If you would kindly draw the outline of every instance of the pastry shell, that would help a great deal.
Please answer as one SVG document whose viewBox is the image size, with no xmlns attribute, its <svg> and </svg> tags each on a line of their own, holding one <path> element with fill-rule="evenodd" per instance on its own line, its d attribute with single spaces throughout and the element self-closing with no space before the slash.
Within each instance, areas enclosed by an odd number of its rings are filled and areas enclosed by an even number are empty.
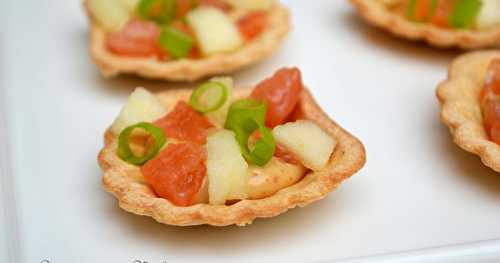
<svg viewBox="0 0 500 263">
<path fill-rule="evenodd" d="M 245 66 L 255 63 L 268 57 L 280 47 L 290 28 L 289 13 L 288 9 L 277 1 L 269 11 L 267 27 L 258 37 L 246 43 L 239 50 L 232 52 L 218 54 L 198 59 L 184 59 L 169 61 L 160 61 L 155 58 L 135 58 L 116 55 L 108 51 L 106 44 L 106 32 L 95 20 L 87 7 L 87 0 L 84 0 L 84 6 L 90 19 L 90 51 L 92 58 L 104 77 L 111 77 L 122 73 L 135 74 L 146 78 L 157 79 L 161 79 L 171 81 L 193 81 L 201 78 L 235 71 Z"/>
<path fill-rule="evenodd" d="M 476 49 L 500 45 L 500 27 L 480 31 L 476 30 L 457 30 L 440 28 L 431 24 L 416 23 L 408 20 L 402 16 L 389 11 L 384 1 L 378 0 L 349 0 L 357 9 L 360 15 L 371 24 L 388 31 L 393 34 L 400 37 L 411 40 L 423 40 L 434 46 L 441 48 L 447 48 L 456 47 L 464 49 Z"/>
<path fill-rule="evenodd" d="M 304 90 L 301 95 L 298 107 L 302 119 L 309 119 L 313 120 L 338 141 L 337 145 L 326 167 L 318 172 L 309 171 L 302 180 L 291 186 L 283 189 L 269 197 L 255 200 L 243 200 L 232 205 L 220 205 L 198 204 L 187 207 L 175 206 L 166 199 L 157 197 L 152 190 L 144 181 L 139 168 L 124 162 L 116 155 L 117 141 L 116 136 L 107 130 L 105 137 L 105 147 L 101 151 L 98 157 L 98 161 L 104 173 L 102 180 L 104 188 L 118 199 L 120 208 L 135 214 L 152 217 L 158 222 L 170 225 L 185 226 L 207 224 L 217 226 L 224 226 L 234 224 L 242 226 L 249 224 L 256 218 L 267 218 L 276 216 L 296 206 L 302 207 L 323 198 L 343 181 L 361 169 L 365 162 L 365 150 L 361 142 L 342 128 L 328 117 L 320 108 L 312 97 L 309 91 Z M 168 90 L 157 95 L 167 107 L 172 107 L 180 99 L 188 100 L 191 90 Z M 235 90 L 235 97 L 243 97 L 249 94 L 250 89 Z"/>
<path fill-rule="evenodd" d="M 480 93 L 483 87 L 486 72 L 490 61 L 494 58 L 500 58 L 500 51 L 483 51 L 479 52 L 475 52 L 460 56 L 452 62 L 449 68 L 448 79 L 440 84 L 437 90 L 437 96 L 441 105 L 441 116 L 442 122 L 448 126 L 453 137 L 454 142 L 463 149 L 479 156 L 484 164 L 496 171 L 500 173 L 500 145 L 490 141 L 484 127 L 483 119 L 479 99 Z"/>
</svg>

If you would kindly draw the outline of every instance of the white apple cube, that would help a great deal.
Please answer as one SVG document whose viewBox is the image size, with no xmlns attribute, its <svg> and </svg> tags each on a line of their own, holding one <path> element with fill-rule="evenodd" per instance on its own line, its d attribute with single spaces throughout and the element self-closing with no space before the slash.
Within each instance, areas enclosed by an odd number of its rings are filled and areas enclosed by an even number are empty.
<svg viewBox="0 0 500 263">
<path fill-rule="evenodd" d="M 136 88 L 134 92 L 130 95 L 126 104 L 122 109 L 118 117 L 114 121 L 112 125 L 111 130 L 113 133 L 118 135 L 121 131 L 127 127 L 135 124 L 141 122 L 151 122 L 164 116 L 167 112 L 165 106 L 152 94 L 143 88 Z"/>
<path fill-rule="evenodd" d="M 207 138 L 207 160 L 206 165 L 207 169 L 208 183 L 209 203 L 213 205 L 223 205 L 228 200 L 246 199 L 248 195 L 248 185 L 249 175 L 247 171 L 248 166 L 241 153 L 240 148 L 236 140 L 233 132 L 228 130 L 219 130 Z"/>
<path fill-rule="evenodd" d="M 495 26 L 499 26 L 500 24 L 500 0 L 482 0 L 482 4 L 480 12 L 477 18 L 476 19 L 476 23 L 477 27 L 482 28 L 491 28 Z"/>
<path fill-rule="evenodd" d="M 266 10 L 270 8 L 274 3 L 276 1 L 272 0 L 225 0 L 226 2 L 230 4 L 234 7 L 239 9 L 252 10 Z"/>
<path fill-rule="evenodd" d="M 128 9 L 122 4 L 122 0 L 89 0 L 88 7 L 93 16 L 97 21 L 105 30 L 110 31 L 118 31 L 127 23 L 130 18 L 130 13 Z"/>
<path fill-rule="evenodd" d="M 193 30 L 195 34 L 202 53 L 205 55 L 210 55 L 222 52 L 229 52 L 237 49 L 244 43 L 238 29 L 231 19 L 222 11 L 213 7 L 201 6 L 187 13 L 187 21 Z"/>
<path fill-rule="evenodd" d="M 212 112 L 206 113 L 206 117 L 213 123 L 219 127 L 223 127 L 225 123 L 226 120 L 229 107 L 232 101 L 232 96 L 233 82 L 232 78 L 228 77 L 216 77 L 209 80 L 212 82 L 218 82 L 223 85 L 226 89 L 227 93 L 227 98 L 225 102 L 221 107 L 216 110 Z"/>
<path fill-rule="evenodd" d="M 286 124 L 275 127 L 272 132 L 275 138 L 276 142 L 284 146 L 303 162 L 304 166 L 315 171 L 319 170 L 325 167 L 328 162 L 333 151 L 336 145 L 336 140 L 323 130 L 315 123 L 309 120 L 299 120 L 299 121 L 287 123 Z"/>
</svg>

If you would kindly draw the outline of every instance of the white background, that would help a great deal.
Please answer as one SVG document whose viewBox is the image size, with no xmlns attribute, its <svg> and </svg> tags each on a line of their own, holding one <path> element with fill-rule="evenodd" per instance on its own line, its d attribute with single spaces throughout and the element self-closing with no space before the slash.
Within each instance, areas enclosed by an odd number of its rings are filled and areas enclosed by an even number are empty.
<svg viewBox="0 0 500 263">
<path fill-rule="evenodd" d="M 323 108 L 339 123 L 362 140 L 367 148 L 368 161 L 363 170 L 347 181 L 327 198 L 305 208 L 296 209 L 272 219 L 257 220 L 252 226 L 215 228 L 206 226 L 183 228 L 160 225 L 149 218 L 133 215 L 120 210 L 115 199 L 102 190 L 96 156 L 102 145 L 102 135 L 134 87 L 141 85 L 154 91 L 187 85 L 148 81 L 133 77 L 120 77 L 108 80 L 101 77 L 89 57 L 87 23 L 79 1 L 2 1 L 0 5 L 1 63 L 0 84 L 4 95 L 0 113 L 5 117 L 10 139 L 0 142 L 4 151 L 10 145 L 10 174 L 4 174 L 2 199 L 7 212 L 2 218 L 6 249 L 1 255 L 17 262 L 40 262 L 43 258 L 55 262 L 131 262 L 136 259 L 147 260 L 151 263 L 172 262 L 314 262 L 460 244 L 461 246 L 405 254 L 409 256 L 466 253 L 498 253 L 500 246 L 494 241 L 472 245 L 466 243 L 500 238 L 500 176 L 482 165 L 478 158 L 463 151 L 453 144 L 446 128 L 439 122 L 435 86 L 446 77 L 446 65 L 460 52 L 435 50 L 424 45 L 399 40 L 365 25 L 346 1 L 286 1 L 292 10 L 294 28 L 281 50 L 267 61 L 245 69 L 234 75 L 237 84 L 254 84 L 282 66 L 298 65 L 303 73 L 303 78 Z"/>
</svg>

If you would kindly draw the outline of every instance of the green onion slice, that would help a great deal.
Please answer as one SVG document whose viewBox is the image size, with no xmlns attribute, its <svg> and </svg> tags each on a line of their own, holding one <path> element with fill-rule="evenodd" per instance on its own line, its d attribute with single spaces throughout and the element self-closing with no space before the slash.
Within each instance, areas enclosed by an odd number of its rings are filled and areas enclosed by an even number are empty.
<svg viewBox="0 0 500 263">
<path fill-rule="evenodd" d="M 123 160 L 129 163 L 136 165 L 141 165 L 148 161 L 156 156 L 166 141 L 166 138 L 162 129 L 151 124 L 146 122 L 142 122 L 137 124 L 130 126 L 126 128 L 120 133 L 118 141 L 118 156 Z M 155 142 L 153 146 L 149 148 L 144 156 L 135 156 L 132 151 L 129 144 L 129 140 L 130 136 L 135 129 L 142 129 L 148 133 L 152 136 Z"/>
<path fill-rule="evenodd" d="M 418 22 L 424 22 L 428 21 L 434 16 L 437 9 L 438 4 L 438 0 L 431 0 L 431 4 L 430 9 L 428 15 L 424 18 L 419 20 L 416 16 L 417 7 L 420 0 L 410 0 L 408 5 L 407 16 L 410 20 Z"/>
<path fill-rule="evenodd" d="M 245 147 L 242 147 L 242 152 L 244 157 L 251 163 L 255 164 L 259 166 L 263 166 L 267 164 L 271 159 L 275 153 L 276 145 L 274 138 L 271 132 L 268 128 L 263 125 L 258 125 L 258 127 L 261 137 L 256 143 L 251 151 L 248 148 L 248 137 L 240 142 L 240 148 L 243 142 Z M 238 139 L 238 136 L 235 137 Z"/>
<path fill-rule="evenodd" d="M 432 0 L 431 3 L 430 11 L 428 16 L 425 19 L 425 21 L 430 21 L 435 15 L 437 10 L 438 4 L 438 0 Z"/>
<path fill-rule="evenodd" d="M 410 0 L 408 4 L 407 15 L 407 17 L 411 20 L 416 20 L 415 14 L 418 0 Z"/>
<path fill-rule="evenodd" d="M 456 4 L 449 19 L 450 25 L 455 28 L 469 28 L 474 24 L 475 20 L 479 13 L 482 5 L 481 0 L 460 0 L 456 2 L 455 0 Z"/>
<path fill-rule="evenodd" d="M 148 20 L 152 20 L 158 23 L 162 24 L 166 24 L 170 22 L 175 18 L 176 10 L 176 0 L 140 0 L 137 6 L 137 11 L 139 16 L 144 19 Z"/>
<path fill-rule="evenodd" d="M 207 113 L 215 111 L 224 105 L 224 104 L 228 98 L 228 91 L 226 86 L 220 82 L 215 81 L 211 81 L 203 84 L 196 88 L 192 93 L 190 99 L 190 103 L 193 108 L 197 111 L 203 113 Z"/>
<path fill-rule="evenodd" d="M 276 146 L 273 136 L 269 129 L 264 126 L 266 110 L 266 105 L 262 102 L 252 99 L 244 99 L 231 104 L 225 124 L 225 128 L 229 129 L 235 132 L 236 138 L 240 146 L 240 148 L 245 159 L 249 162 L 256 165 L 263 166 L 269 162 L 274 154 Z M 251 151 L 249 148 L 248 141 L 253 132 L 258 129 L 261 135 L 260 140 L 259 138 Z"/>
<path fill-rule="evenodd" d="M 183 58 L 188 56 L 193 46 L 194 41 L 191 36 L 171 26 L 166 26 L 162 31 L 160 35 L 160 39 L 159 40 L 161 48 L 166 51 L 175 58 Z"/>
<path fill-rule="evenodd" d="M 235 102 L 230 106 L 225 124 L 225 128 L 233 130 L 234 129 L 243 126 L 243 124 L 247 118 L 251 118 L 255 120 L 257 124 L 264 125 L 265 117 L 267 109 L 266 105 L 262 102 L 254 99 L 243 99 Z"/>
</svg>

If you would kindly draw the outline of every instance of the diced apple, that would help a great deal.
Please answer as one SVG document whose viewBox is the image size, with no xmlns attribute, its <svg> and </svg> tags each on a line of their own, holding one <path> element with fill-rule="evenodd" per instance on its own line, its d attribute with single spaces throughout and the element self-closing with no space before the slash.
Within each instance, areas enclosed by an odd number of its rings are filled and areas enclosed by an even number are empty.
<svg viewBox="0 0 500 263">
<path fill-rule="evenodd" d="M 88 7 L 93 16 L 97 21 L 105 30 L 110 31 L 118 31 L 127 23 L 130 18 L 130 13 L 128 9 L 122 4 L 122 0 L 89 0 Z"/>
<path fill-rule="evenodd" d="M 250 10 L 266 10 L 270 8 L 274 3 L 276 1 L 272 0 L 224 0 L 236 8 Z"/>
<path fill-rule="evenodd" d="M 287 123 L 283 125 L 278 126 L 273 129 L 273 134 L 275 138 L 276 142 L 284 146 L 300 159 L 306 167 L 314 171 L 319 170 L 325 167 L 336 145 L 336 140 L 333 138 L 312 121 L 308 120 L 299 120 L 299 121 Z"/>
<path fill-rule="evenodd" d="M 500 24 L 500 0 L 482 0 L 482 4 L 480 12 L 476 20 L 476 24 L 478 28 L 491 28 L 495 26 L 499 26 Z"/>
<path fill-rule="evenodd" d="M 244 43 L 238 29 L 231 19 L 222 11 L 216 8 L 205 6 L 201 6 L 187 13 L 187 20 L 194 32 L 198 41 L 201 51 L 205 55 L 211 55 L 216 53 L 233 51 L 240 47 Z"/>
<path fill-rule="evenodd" d="M 233 200 L 246 199 L 248 195 L 248 182 L 249 178 L 248 169 L 248 165 L 241 154 L 240 148 L 232 131 L 224 130 L 219 130 L 207 138 L 207 160 L 206 165 L 207 169 L 208 183 L 209 203 L 213 205 L 223 205 L 228 200 Z"/>
<path fill-rule="evenodd" d="M 215 111 L 207 113 L 206 114 L 207 118 L 213 123 L 219 127 L 223 127 L 226 120 L 227 115 L 229 107 L 232 101 L 232 96 L 233 82 L 232 78 L 228 77 L 216 77 L 209 80 L 212 82 L 218 82 L 225 86 L 227 91 L 227 98 L 224 104 L 219 108 Z"/>
<path fill-rule="evenodd" d="M 152 122 L 166 114 L 166 109 L 156 97 L 152 94 L 143 88 L 138 88 L 130 95 L 126 104 L 122 109 L 119 115 L 115 120 L 112 125 L 111 130 L 113 133 L 118 134 L 124 129 L 129 126 L 141 122 Z"/>
<path fill-rule="evenodd" d="M 125 6 L 130 13 L 134 13 L 137 8 L 137 7 L 139 0 L 120 0 L 123 6 Z"/>
</svg>

